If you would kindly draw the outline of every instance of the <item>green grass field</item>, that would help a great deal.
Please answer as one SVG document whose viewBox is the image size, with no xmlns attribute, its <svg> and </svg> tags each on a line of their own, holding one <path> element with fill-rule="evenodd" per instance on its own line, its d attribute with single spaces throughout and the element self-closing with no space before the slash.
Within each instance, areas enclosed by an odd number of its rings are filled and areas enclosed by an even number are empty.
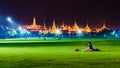
<svg viewBox="0 0 120 68">
<path fill-rule="evenodd" d="M 64 39 L 60 40 L 50 39 L 46 40 L 38 39 L 9 39 L 5 40 L 0 40 L 0 68 L 120 68 L 120 39 Z M 89 46 L 87 45 L 89 41 L 92 41 L 93 45 L 101 50 L 100 52 L 83 52 L 81 51 Z M 79 52 L 75 52 L 75 49 L 78 48 L 81 50 Z"/>
</svg>

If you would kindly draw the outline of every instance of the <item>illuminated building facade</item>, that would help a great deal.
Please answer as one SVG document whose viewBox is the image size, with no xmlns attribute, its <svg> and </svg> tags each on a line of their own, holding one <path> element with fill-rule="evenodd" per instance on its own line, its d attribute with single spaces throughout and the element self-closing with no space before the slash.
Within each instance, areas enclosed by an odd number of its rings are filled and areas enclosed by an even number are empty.
<svg viewBox="0 0 120 68">
<path fill-rule="evenodd" d="M 33 20 L 33 24 L 31 25 L 27 25 L 23 27 L 26 28 L 26 29 L 31 31 L 32 32 L 39 32 L 40 31 L 44 34 L 49 34 L 47 33 L 56 34 L 57 29 L 58 29 L 64 32 L 64 31 L 69 34 L 76 33 L 81 30 L 83 32 L 88 33 L 93 32 L 89 26 L 87 22 L 86 26 L 84 28 L 80 28 L 77 23 L 75 19 L 75 21 L 73 26 L 65 25 L 63 21 L 62 25 L 58 28 L 56 25 L 55 18 L 53 21 L 52 27 L 48 29 L 47 28 L 46 23 L 45 25 L 45 20 L 43 26 L 39 25 L 36 24 L 36 19 L 34 16 Z M 95 29 L 94 33 L 95 32 L 98 32 L 96 33 L 100 32 L 105 29 L 109 30 L 106 26 L 105 22 L 104 22 L 102 27 L 100 28 Z"/>
</svg>

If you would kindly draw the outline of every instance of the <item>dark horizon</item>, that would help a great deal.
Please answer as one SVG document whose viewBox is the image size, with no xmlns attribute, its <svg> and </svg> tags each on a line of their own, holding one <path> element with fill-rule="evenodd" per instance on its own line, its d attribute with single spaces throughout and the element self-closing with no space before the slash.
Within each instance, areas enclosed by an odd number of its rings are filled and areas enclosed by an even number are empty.
<svg viewBox="0 0 120 68">
<path fill-rule="evenodd" d="M 82 1 L 76 0 L 48 0 L 30 1 L 25 1 L 19 0 L 21 1 L 11 0 L 13 1 L 7 0 L 1 0 L 0 3 L 0 22 L 3 22 L 1 24 L 7 24 L 7 21 L 6 23 L 5 18 L 9 16 L 13 18 L 18 24 L 26 25 L 27 24 L 32 24 L 33 17 L 36 17 L 37 23 L 38 24 L 42 25 L 43 23 L 43 18 L 45 19 L 47 27 L 52 25 L 52 21 L 55 17 L 56 23 L 58 25 L 62 24 L 63 20 L 66 25 L 73 25 L 76 18 L 79 26 L 84 27 L 86 25 L 87 21 L 88 23 L 91 28 L 100 27 L 102 26 L 104 20 L 109 28 L 119 28 L 120 23 L 120 7 L 119 2 L 112 1 L 108 0 L 104 1 L 105 0 L 91 0 L 93 1 L 86 0 Z"/>
</svg>

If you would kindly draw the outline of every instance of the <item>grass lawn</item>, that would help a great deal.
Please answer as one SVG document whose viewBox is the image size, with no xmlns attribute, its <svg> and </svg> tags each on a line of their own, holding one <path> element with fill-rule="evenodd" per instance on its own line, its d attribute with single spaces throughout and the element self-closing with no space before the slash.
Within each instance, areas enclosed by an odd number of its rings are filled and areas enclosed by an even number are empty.
<svg viewBox="0 0 120 68">
<path fill-rule="evenodd" d="M 50 39 L 46 40 L 38 39 L 9 39 L 5 40 L 0 40 L 0 68 L 120 68 L 120 39 L 64 39 L 60 40 Z M 89 41 L 92 41 L 93 45 L 101 50 L 100 52 L 82 52 L 83 50 L 84 49 L 88 47 L 88 45 L 87 45 Z M 75 49 L 78 48 L 81 50 L 79 52 L 75 52 Z"/>
</svg>

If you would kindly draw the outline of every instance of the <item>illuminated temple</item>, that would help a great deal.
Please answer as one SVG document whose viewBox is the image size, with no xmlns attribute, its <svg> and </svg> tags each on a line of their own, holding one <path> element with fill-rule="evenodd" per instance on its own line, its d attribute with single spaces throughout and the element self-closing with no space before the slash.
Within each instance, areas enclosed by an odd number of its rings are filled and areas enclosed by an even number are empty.
<svg viewBox="0 0 120 68">
<path fill-rule="evenodd" d="M 36 19 L 34 16 L 33 20 L 33 24 L 31 25 L 25 25 L 24 28 L 26 28 L 26 29 L 31 31 L 32 32 L 37 32 L 41 31 L 42 33 L 47 34 L 50 32 L 52 34 L 56 34 L 56 30 L 58 29 L 62 31 L 65 30 L 69 32 L 67 33 L 76 32 L 80 30 L 87 33 L 92 32 L 91 28 L 89 27 L 88 22 L 84 28 L 79 27 L 75 19 L 74 25 L 70 26 L 69 25 L 65 25 L 64 22 L 63 22 L 61 26 L 57 27 L 56 24 L 55 20 L 54 18 L 53 23 L 51 27 L 51 28 L 48 29 L 45 23 L 45 21 L 43 22 L 43 26 L 39 25 L 36 24 Z M 95 32 L 100 32 L 105 29 L 110 30 L 106 27 L 105 23 L 106 22 L 104 22 L 102 27 L 100 28 L 95 29 L 94 33 Z"/>
<path fill-rule="evenodd" d="M 96 32 L 100 32 L 104 30 L 109 30 L 108 26 L 107 28 L 105 22 L 103 22 L 103 26 L 101 28 L 97 28 L 96 31 Z"/>
<path fill-rule="evenodd" d="M 34 16 L 33 20 L 33 24 L 31 25 L 26 25 L 23 27 L 31 31 L 32 32 L 39 32 L 37 31 L 41 30 L 42 26 L 41 25 L 37 25 L 36 22 L 36 18 Z"/>
</svg>

